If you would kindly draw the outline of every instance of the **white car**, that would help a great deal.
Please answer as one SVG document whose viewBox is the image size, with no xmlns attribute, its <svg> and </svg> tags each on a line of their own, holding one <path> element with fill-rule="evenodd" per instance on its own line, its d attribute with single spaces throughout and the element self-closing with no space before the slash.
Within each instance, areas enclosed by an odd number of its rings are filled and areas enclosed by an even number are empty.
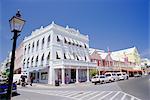
<svg viewBox="0 0 150 100">
<path fill-rule="evenodd" d="M 118 75 L 120 80 L 124 80 L 129 78 L 129 75 L 125 72 L 118 72 L 117 75 Z"/>
<path fill-rule="evenodd" d="M 108 72 L 109 73 L 105 73 L 105 75 L 108 79 L 111 83 L 112 82 L 115 81 L 114 76 L 113 77 L 112 73 Z"/>
<path fill-rule="evenodd" d="M 93 76 L 91 80 L 91 82 L 95 84 L 96 85 L 98 83 L 100 83 L 100 79 L 98 75 L 94 76 Z"/>
<path fill-rule="evenodd" d="M 119 80 L 125 80 L 125 76 L 121 73 L 119 73 L 121 72 L 117 73 L 117 75 L 119 78 Z"/>
<path fill-rule="evenodd" d="M 99 76 L 100 80 L 100 83 L 105 83 L 109 82 L 109 80 L 105 75 L 101 75 Z"/>
</svg>

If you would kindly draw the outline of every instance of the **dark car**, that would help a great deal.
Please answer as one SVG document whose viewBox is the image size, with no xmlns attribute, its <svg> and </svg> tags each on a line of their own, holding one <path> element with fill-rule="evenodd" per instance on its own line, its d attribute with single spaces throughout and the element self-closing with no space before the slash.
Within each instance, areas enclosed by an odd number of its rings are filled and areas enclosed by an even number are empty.
<svg viewBox="0 0 150 100">
<path fill-rule="evenodd" d="M 0 95 L 4 95 L 7 94 L 8 84 L 5 82 L 0 82 Z M 14 83 L 13 82 L 12 93 L 17 93 L 17 85 Z"/>
</svg>

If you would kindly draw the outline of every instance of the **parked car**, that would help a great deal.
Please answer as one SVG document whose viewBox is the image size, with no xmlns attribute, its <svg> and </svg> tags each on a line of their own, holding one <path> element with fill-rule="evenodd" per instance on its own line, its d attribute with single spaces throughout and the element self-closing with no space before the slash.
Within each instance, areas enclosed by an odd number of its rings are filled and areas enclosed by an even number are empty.
<svg viewBox="0 0 150 100">
<path fill-rule="evenodd" d="M 119 80 L 125 80 L 125 76 L 122 74 L 124 73 L 118 72 L 117 75 L 119 78 Z"/>
<path fill-rule="evenodd" d="M 116 73 L 107 72 L 106 74 L 105 72 L 106 77 L 108 78 L 110 82 L 113 82 L 119 80 L 119 78 L 116 74 Z"/>
<path fill-rule="evenodd" d="M 8 85 L 5 81 L 1 81 L 0 84 L 0 96 L 3 95 L 7 94 Z M 14 83 L 13 82 L 12 93 L 17 93 L 17 85 Z"/>
<path fill-rule="evenodd" d="M 98 75 L 94 76 L 93 76 L 91 80 L 91 82 L 95 84 L 96 85 L 98 83 L 100 83 L 100 80 Z"/>
<path fill-rule="evenodd" d="M 105 83 L 109 82 L 109 80 L 105 75 L 101 75 L 99 76 L 100 80 L 100 83 Z"/>
<path fill-rule="evenodd" d="M 129 79 L 129 76 L 126 72 L 122 72 L 122 73 L 125 78 L 125 79 Z"/>
</svg>

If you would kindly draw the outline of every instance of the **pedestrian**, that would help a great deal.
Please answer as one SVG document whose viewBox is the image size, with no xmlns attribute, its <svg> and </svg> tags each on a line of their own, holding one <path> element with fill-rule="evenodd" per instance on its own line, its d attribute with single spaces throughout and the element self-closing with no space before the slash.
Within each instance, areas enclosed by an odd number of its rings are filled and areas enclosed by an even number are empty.
<svg viewBox="0 0 150 100">
<path fill-rule="evenodd" d="M 31 87 L 34 79 L 31 75 L 30 80 L 30 85 Z"/>
<path fill-rule="evenodd" d="M 20 77 L 22 78 L 21 82 L 23 83 L 21 84 L 24 88 L 26 84 L 25 79 L 25 77 L 24 76 Z"/>
</svg>

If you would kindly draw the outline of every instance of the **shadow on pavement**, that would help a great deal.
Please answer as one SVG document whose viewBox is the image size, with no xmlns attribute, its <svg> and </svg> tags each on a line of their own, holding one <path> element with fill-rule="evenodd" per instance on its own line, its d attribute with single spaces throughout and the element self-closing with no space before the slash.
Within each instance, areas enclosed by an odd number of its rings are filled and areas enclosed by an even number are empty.
<svg viewBox="0 0 150 100">
<path fill-rule="evenodd" d="M 0 100 L 7 100 L 7 95 L 0 95 Z M 14 93 L 13 92 L 12 97 L 20 95 L 19 93 Z"/>
</svg>

